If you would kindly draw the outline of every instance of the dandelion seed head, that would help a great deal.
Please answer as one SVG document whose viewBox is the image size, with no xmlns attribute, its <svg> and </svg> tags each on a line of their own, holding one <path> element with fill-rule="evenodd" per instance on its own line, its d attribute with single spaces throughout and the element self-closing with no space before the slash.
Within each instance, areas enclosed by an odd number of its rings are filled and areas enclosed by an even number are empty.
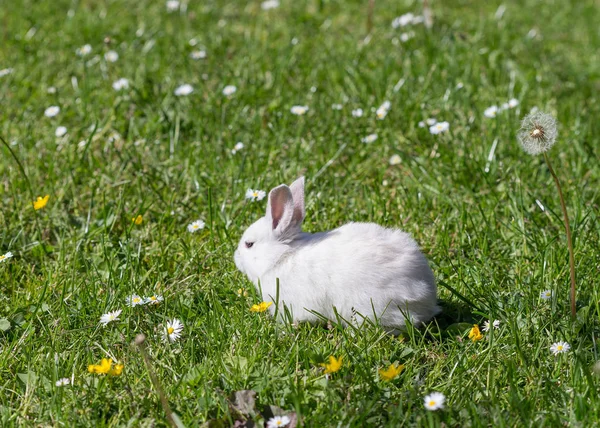
<svg viewBox="0 0 600 428">
<path fill-rule="evenodd" d="M 557 124 L 555 119 L 552 115 L 539 111 L 527 115 L 522 121 L 520 129 L 517 136 L 522 147 L 528 154 L 537 155 L 548 151 L 554 144 L 558 135 Z"/>
</svg>

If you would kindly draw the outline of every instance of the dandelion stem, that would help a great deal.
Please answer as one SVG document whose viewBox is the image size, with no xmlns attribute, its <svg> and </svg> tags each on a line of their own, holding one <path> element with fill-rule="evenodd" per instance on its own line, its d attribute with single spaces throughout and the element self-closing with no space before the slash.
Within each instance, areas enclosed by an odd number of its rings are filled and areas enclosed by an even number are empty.
<svg viewBox="0 0 600 428">
<path fill-rule="evenodd" d="M 375 4 L 375 0 L 368 0 L 367 22 L 367 26 L 366 31 L 367 29 L 367 34 L 370 34 L 372 30 L 373 24 L 373 16 Z"/>
<path fill-rule="evenodd" d="M 569 221 L 564 198 L 559 180 L 554 171 L 546 153 L 544 151 L 544 158 L 557 187 L 559 195 L 564 218 L 569 254 L 569 262 L 571 286 L 570 292 L 571 298 L 571 314 L 572 318 L 576 318 L 576 285 L 575 272 L 574 253 L 571 233 Z"/>
<path fill-rule="evenodd" d="M 158 394 L 164 411 L 166 415 L 167 419 L 171 426 L 176 427 L 179 425 L 176 422 L 171 409 L 157 377 L 153 370 L 151 362 L 145 348 L 145 337 L 143 334 L 139 334 L 135 339 L 134 343 L 138 348 L 143 358 L 152 382 Z"/>
</svg>

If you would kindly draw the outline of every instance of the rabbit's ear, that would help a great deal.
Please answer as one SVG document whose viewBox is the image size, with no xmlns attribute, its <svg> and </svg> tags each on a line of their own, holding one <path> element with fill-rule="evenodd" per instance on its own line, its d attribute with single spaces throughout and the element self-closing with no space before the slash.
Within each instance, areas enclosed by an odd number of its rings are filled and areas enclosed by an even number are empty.
<svg viewBox="0 0 600 428">
<path fill-rule="evenodd" d="M 292 219 L 294 214 L 294 206 L 292 193 L 289 187 L 283 184 L 276 187 L 270 191 L 268 198 L 266 217 L 270 219 L 272 229 L 276 235 L 279 235 L 286 231 L 292 223 Z"/>
<path fill-rule="evenodd" d="M 294 208 L 293 212 L 293 216 L 292 220 L 295 225 L 301 225 L 305 217 L 304 189 L 305 178 L 302 176 L 296 180 L 290 185 L 290 189 L 292 194 Z"/>
</svg>

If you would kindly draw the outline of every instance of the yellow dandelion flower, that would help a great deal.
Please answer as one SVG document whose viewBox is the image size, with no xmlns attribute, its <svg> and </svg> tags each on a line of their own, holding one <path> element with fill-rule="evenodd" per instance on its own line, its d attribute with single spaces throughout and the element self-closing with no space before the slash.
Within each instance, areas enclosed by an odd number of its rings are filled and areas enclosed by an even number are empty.
<svg viewBox="0 0 600 428">
<path fill-rule="evenodd" d="M 33 202 L 33 207 L 36 211 L 37 210 L 44 208 L 46 206 L 49 199 L 49 195 L 45 195 L 44 197 L 37 197 L 37 200 Z"/>
<path fill-rule="evenodd" d="M 264 312 L 274 303 L 272 302 L 262 302 L 259 304 L 254 304 L 250 309 L 251 312 Z"/>
<path fill-rule="evenodd" d="M 132 218 L 132 222 L 136 225 L 141 225 L 143 221 L 143 219 L 142 215 L 137 215 L 137 216 Z"/>
<path fill-rule="evenodd" d="M 321 366 L 325 368 L 325 374 L 338 372 L 342 366 L 342 357 L 341 357 L 337 359 L 333 356 L 329 356 L 329 362 L 327 363 L 322 363 Z"/>
<path fill-rule="evenodd" d="M 113 361 L 111 360 L 113 359 L 103 358 L 100 364 L 92 364 L 88 366 L 88 372 L 94 374 L 108 374 L 112 376 L 118 376 L 122 374 L 123 368 L 123 364 L 117 364 L 112 368 Z"/>
<path fill-rule="evenodd" d="M 390 366 L 386 369 L 381 369 L 379 370 L 379 374 L 382 380 L 385 381 L 390 381 L 397 377 L 403 370 L 405 366 L 401 364 L 399 365 L 390 364 Z"/>
<path fill-rule="evenodd" d="M 116 364 L 108 373 L 109 375 L 114 376 L 120 376 L 122 373 L 124 366 L 123 364 Z"/>
<path fill-rule="evenodd" d="M 477 324 L 475 324 L 471 329 L 468 337 L 474 342 L 483 339 L 483 335 L 481 333 Z"/>
</svg>

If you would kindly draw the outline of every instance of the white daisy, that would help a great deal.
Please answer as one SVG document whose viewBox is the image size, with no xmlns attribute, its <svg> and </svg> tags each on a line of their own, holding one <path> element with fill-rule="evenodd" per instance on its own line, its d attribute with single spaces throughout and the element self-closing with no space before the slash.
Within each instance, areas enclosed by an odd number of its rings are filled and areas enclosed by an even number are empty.
<svg viewBox="0 0 600 428">
<path fill-rule="evenodd" d="M 143 305 L 145 303 L 143 299 L 138 295 L 133 295 L 129 296 L 126 298 L 126 302 L 127 306 L 132 307 L 134 307 L 139 305 Z"/>
<path fill-rule="evenodd" d="M 60 107 L 56 106 L 50 106 L 45 110 L 44 115 L 47 117 L 54 117 L 59 114 L 60 111 Z"/>
<path fill-rule="evenodd" d="M 371 134 L 361 139 L 362 142 L 365 143 L 371 143 L 377 140 L 378 136 L 377 134 Z"/>
<path fill-rule="evenodd" d="M 304 115 L 309 109 L 309 107 L 308 106 L 304 106 L 296 105 L 297 106 L 293 106 L 290 110 L 291 113 L 295 115 Z"/>
<path fill-rule="evenodd" d="M 264 10 L 269 10 L 273 9 L 278 8 L 280 4 L 278 0 L 266 0 L 261 3 L 261 8 Z"/>
<path fill-rule="evenodd" d="M 4 262 L 13 257 L 13 254 L 10 252 L 8 252 L 3 255 L 0 255 L 0 263 Z"/>
<path fill-rule="evenodd" d="M 189 95 L 194 91 L 193 87 L 189 84 L 185 84 L 181 85 L 175 89 L 174 94 L 177 96 L 185 96 Z"/>
<path fill-rule="evenodd" d="M 495 329 L 499 328 L 500 324 L 500 321 L 498 320 L 494 320 L 491 324 L 489 320 L 485 320 L 483 324 L 482 331 L 486 332 L 490 330 L 491 326 L 492 327 Z"/>
<path fill-rule="evenodd" d="M 445 400 L 444 394 L 437 392 L 433 392 L 424 398 L 424 404 L 426 409 L 429 410 L 434 411 L 439 409 L 443 409 Z"/>
<path fill-rule="evenodd" d="M 561 341 L 555 343 L 551 345 L 550 350 L 554 355 L 557 355 L 561 353 L 565 353 L 569 351 L 571 347 L 567 342 Z"/>
<path fill-rule="evenodd" d="M 395 154 L 391 156 L 389 160 L 389 164 L 393 166 L 393 165 L 397 165 L 401 163 L 401 157 L 397 154 Z"/>
<path fill-rule="evenodd" d="M 157 305 L 164 300 L 163 296 L 161 295 L 153 295 L 145 298 L 144 301 L 145 304 L 153 305 Z"/>
<path fill-rule="evenodd" d="M 102 315 L 100 319 L 100 323 L 104 326 L 113 321 L 114 321 L 118 320 L 122 310 L 116 310 L 118 311 L 109 312 L 105 314 Z"/>
<path fill-rule="evenodd" d="M 77 55 L 82 57 L 87 55 L 91 53 L 92 52 L 92 48 L 91 45 L 87 44 L 77 49 L 76 52 Z"/>
<path fill-rule="evenodd" d="M 363 115 L 363 110 L 361 108 L 357 108 L 357 109 L 352 110 L 352 116 L 355 117 L 362 117 Z"/>
<path fill-rule="evenodd" d="M 180 6 L 180 2 L 176 0 L 170 0 L 166 2 L 166 8 L 168 12 L 174 12 L 178 10 Z"/>
<path fill-rule="evenodd" d="M 119 56 L 117 52 L 112 50 L 105 53 L 104 57 L 106 61 L 113 63 L 117 61 L 119 58 Z"/>
<path fill-rule="evenodd" d="M 332 104 L 332 109 L 335 110 L 342 110 L 343 107 L 342 104 L 336 103 L 337 104 Z"/>
<path fill-rule="evenodd" d="M 174 319 L 167 323 L 163 335 L 163 339 L 171 342 L 175 342 L 181 335 L 183 329 L 183 325 L 178 319 Z"/>
<path fill-rule="evenodd" d="M 273 416 L 275 417 L 269 419 L 267 423 L 267 428 L 273 428 L 284 427 L 288 425 L 291 421 L 289 417 L 284 415 L 285 416 Z"/>
<path fill-rule="evenodd" d="M 429 128 L 431 134 L 439 134 L 445 132 L 449 130 L 449 123 L 445 121 L 437 123 Z"/>
<path fill-rule="evenodd" d="M 427 118 L 425 122 L 428 126 L 432 126 L 436 124 L 437 122 L 438 121 L 434 118 Z"/>
<path fill-rule="evenodd" d="M 188 232 L 193 233 L 204 228 L 205 226 L 205 222 L 201 220 L 196 220 L 187 226 L 187 228 Z"/>
<path fill-rule="evenodd" d="M 55 94 L 57 91 L 56 87 L 55 87 L 52 86 L 47 88 L 47 93 L 50 94 Z"/>
<path fill-rule="evenodd" d="M 62 137 L 67 134 L 67 128 L 63 126 L 60 126 L 56 128 L 55 132 L 55 136 L 58 138 Z"/>
<path fill-rule="evenodd" d="M 540 293 L 540 297 L 544 300 L 548 300 L 552 298 L 552 294 L 553 294 L 551 290 L 545 290 Z"/>
<path fill-rule="evenodd" d="M 484 116 L 488 117 L 489 118 L 494 118 L 496 117 L 499 110 L 497 106 L 495 105 L 493 105 L 484 110 Z"/>
<path fill-rule="evenodd" d="M 70 379 L 68 378 L 61 378 L 55 382 L 55 384 L 57 387 L 61 387 L 66 386 L 70 384 Z"/>
<path fill-rule="evenodd" d="M 508 103 L 507 102 L 509 108 L 513 108 L 517 106 L 519 103 L 519 101 L 517 99 L 513 98 L 509 100 Z"/>
<path fill-rule="evenodd" d="M 237 91 L 237 87 L 233 85 L 228 85 L 227 87 L 226 85 L 222 92 L 224 96 L 230 96 L 234 94 Z"/>
<path fill-rule="evenodd" d="M 121 78 L 117 80 L 112 84 L 113 89 L 117 91 L 120 91 L 124 89 L 128 89 L 129 87 L 129 80 L 125 78 Z"/>
<path fill-rule="evenodd" d="M 418 127 L 420 128 L 424 128 L 426 125 L 424 121 L 419 121 L 418 123 Z"/>
<path fill-rule="evenodd" d="M 12 68 L 7 68 L 5 69 L 1 69 L 0 72 L 0 77 L 3 77 L 12 73 L 15 70 Z"/>
<path fill-rule="evenodd" d="M 245 196 L 246 199 L 249 199 L 253 201 L 258 201 L 262 200 L 266 195 L 266 192 L 262 190 L 259 190 L 247 189 Z"/>
<path fill-rule="evenodd" d="M 236 154 L 236 153 L 244 148 L 244 144 L 242 142 L 238 142 L 234 147 L 231 151 L 232 154 Z"/>
<path fill-rule="evenodd" d="M 195 60 L 203 59 L 207 57 L 206 51 L 202 50 L 197 50 L 190 53 L 190 57 Z"/>
<path fill-rule="evenodd" d="M 391 103 L 388 101 L 384 101 L 384 103 L 377 109 L 376 113 L 377 119 L 382 120 L 386 117 L 388 113 L 391 106 Z"/>
</svg>

